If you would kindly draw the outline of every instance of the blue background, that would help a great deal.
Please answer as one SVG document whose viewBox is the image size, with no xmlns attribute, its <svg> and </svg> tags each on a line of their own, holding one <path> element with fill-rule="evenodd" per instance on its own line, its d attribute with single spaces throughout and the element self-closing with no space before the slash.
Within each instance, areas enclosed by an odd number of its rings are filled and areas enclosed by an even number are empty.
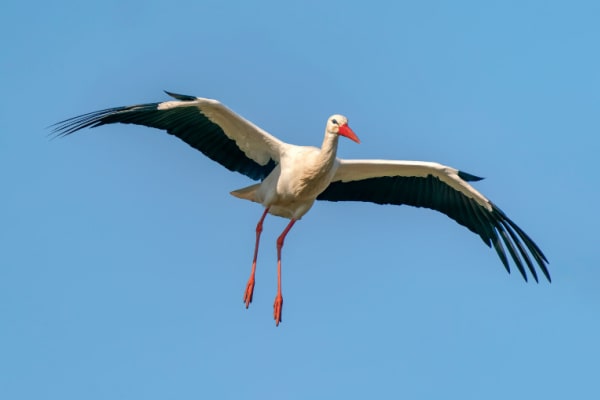
<svg viewBox="0 0 600 400">
<path fill-rule="evenodd" d="M 178 1 L 26 2 L 9 0 L 1 5 L 0 206 L 0 399 L 297 399 L 316 398 L 505 399 L 510 398 L 599 399 L 600 311 L 598 236 L 598 177 L 600 78 L 600 2 L 573 1 L 271 2 L 230 2 Z M 251 183 L 245 176 L 232 173 L 171 136 L 143 127 L 113 125 L 50 141 L 48 126 L 65 118 L 108 107 L 166 100 L 163 89 L 218 100 L 290 144 L 320 145 L 327 116 L 344 113 L 363 144 L 340 141 L 340 158 L 381 158 L 437 161 L 487 178 L 474 185 L 531 235 L 548 256 L 553 282 L 525 283 L 516 270 L 508 276 L 494 251 L 484 246 L 479 238 L 441 214 L 422 209 L 355 203 L 318 203 L 288 235 L 283 256 L 284 323 L 275 329 L 271 311 L 276 288 L 275 239 L 288 221 L 270 216 L 265 222 L 254 301 L 246 311 L 241 298 L 250 269 L 255 225 L 262 211 L 258 205 L 232 198 L 228 192 Z"/>
</svg>

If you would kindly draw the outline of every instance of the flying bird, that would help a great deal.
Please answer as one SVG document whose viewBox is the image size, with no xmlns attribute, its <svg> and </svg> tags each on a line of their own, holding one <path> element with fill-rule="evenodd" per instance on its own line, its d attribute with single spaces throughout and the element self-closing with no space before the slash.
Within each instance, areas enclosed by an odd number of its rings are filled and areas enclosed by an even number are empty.
<svg viewBox="0 0 600 400">
<path fill-rule="evenodd" d="M 469 184 L 483 178 L 434 162 L 382 160 L 349 160 L 337 158 L 336 153 L 340 135 L 360 144 L 359 138 L 349 126 L 347 118 L 336 114 L 328 118 L 321 148 L 287 144 L 234 112 L 216 100 L 165 92 L 176 100 L 111 108 L 86 114 L 65 120 L 53 125 L 56 136 L 66 136 L 85 128 L 115 123 L 135 124 L 160 129 L 177 137 L 228 169 L 260 182 L 231 192 L 233 196 L 261 204 L 265 208 L 257 224 L 254 252 L 250 275 L 242 298 L 247 309 L 252 301 L 259 244 L 265 217 L 270 214 L 291 220 L 276 241 L 277 255 L 277 293 L 275 298 L 273 315 L 277 327 L 282 319 L 281 254 L 286 236 L 297 221 L 310 210 L 316 200 L 339 201 L 355 201 L 424 207 L 443 213 L 479 236 L 488 247 L 493 246 L 506 270 L 511 273 L 505 247 L 523 277 L 527 281 L 526 267 L 537 282 L 536 264 L 550 282 L 547 258 L 533 240 L 495 205 Z"/>
</svg>

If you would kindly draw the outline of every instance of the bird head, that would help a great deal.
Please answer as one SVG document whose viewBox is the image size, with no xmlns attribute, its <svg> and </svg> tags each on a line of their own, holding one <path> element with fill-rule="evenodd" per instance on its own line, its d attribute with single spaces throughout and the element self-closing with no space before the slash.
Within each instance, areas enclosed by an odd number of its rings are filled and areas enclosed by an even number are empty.
<svg viewBox="0 0 600 400">
<path fill-rule="evenodd" d="M 360 140 L 348 125 L 348 121 L 346 117 L 336 114 L 329 117 L 327 124 L 327 132 L 339 135 L 344 136 L 356 142 L 356 143 L 360 143 Z"/>
</svg>

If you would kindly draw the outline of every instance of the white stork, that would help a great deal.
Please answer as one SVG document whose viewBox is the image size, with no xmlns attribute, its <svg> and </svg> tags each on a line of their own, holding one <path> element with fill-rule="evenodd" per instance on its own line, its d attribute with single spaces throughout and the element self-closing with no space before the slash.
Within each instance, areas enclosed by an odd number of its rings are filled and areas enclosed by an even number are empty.
<svg viewBox="0 0 600 400">
<path fill-rule="evenodd" d="M 277 240 L 277 270 L 278 286 L 274 306 L 274 318 L 277 326 L 280 322 L 283 300 L 281 288 L 281 252 L 286 236 L 296 221 L 309 211 L 316 200 L 341 201 L 363 201 L 381 204 L 411 205 L 440 211 L 478 235 L 488 247 L 493 246 L 506 269 L 510 273 L 509 263 L 504 248 L 506 247 L 523 278 L 527 280 L 526 266 L 537 283 L 538 278 L 534 264 L 537 264 L 547 279 L 551 280 L 547 267 L 547 259 L 533 240 L 495 205 L 471 186 L 468 182 L 483 179 L 451 167 L 431 162 L 374 160 L 344 160 L 336 157 L 339 136 L 344 136 L 358 143 L 359 139 L 348 125 L 347 117 L 335 114 L 328 119 L 321 148 L 288 144 L 276 138 L 215 100 L 165 92 L 177 100 L 112 108 L 81 115 L 55 124 L 54 131 L 58 136 L 65 136 L 87 127 L 94 127 L 114 123 L 131 123 L 164 130 L 182 140 L 230 170 L 238 172 L 261 182 L 232 192 L 234 196 L 262 204 L 264 211 L 256 227 L 256 238 L 251 273 L 242 299 L 247 308 L 252 301 L 259 243 L 263 222 L 268 213 L 291 220 Z"/>
</svg>

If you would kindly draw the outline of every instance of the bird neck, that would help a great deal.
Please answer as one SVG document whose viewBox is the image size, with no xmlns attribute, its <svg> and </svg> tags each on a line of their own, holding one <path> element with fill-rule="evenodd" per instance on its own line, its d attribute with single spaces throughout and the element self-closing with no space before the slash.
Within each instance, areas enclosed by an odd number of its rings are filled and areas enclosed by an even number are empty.
<svg viewBox="0 0 600 400">
<path fill-rule="evenodd" d="M 337 150 L 338 145 L 339 135 L 331 133 L 326 131 L 324 139 L 321 148 L 321 153 L 322 157 L 328 160 L 334 160 L 336 156 Z"/>
</svg>

